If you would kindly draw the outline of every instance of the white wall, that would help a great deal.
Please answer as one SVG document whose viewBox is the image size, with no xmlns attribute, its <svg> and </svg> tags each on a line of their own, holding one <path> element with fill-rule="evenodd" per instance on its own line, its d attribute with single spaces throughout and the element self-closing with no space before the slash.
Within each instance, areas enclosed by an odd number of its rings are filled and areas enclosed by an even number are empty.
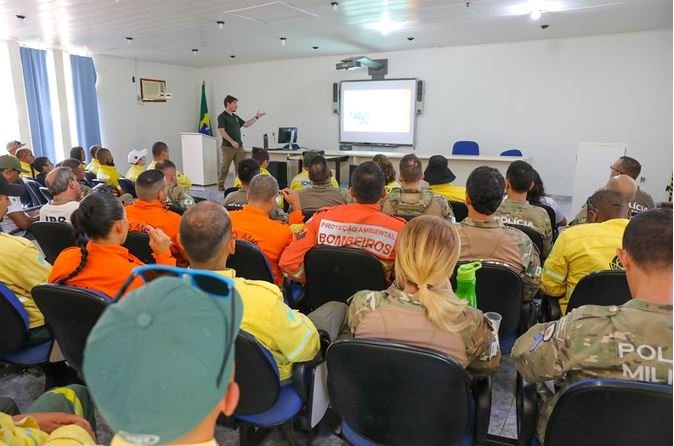
<svg viewBox="0 0 674 446">
<path fill-rule="evenodd" d="M 628 153 L 641 161 L 646 182 L 643 186 L 659 201 L 665 198 L 664 188 L 672 173 L 672 34 L 669 30 L 549 40 L 415 50 L 366 55 L 389 60 L 389 78 L 416 77 L 426 81 L 424 112 L 418 119 L 416 151 L 423 154 L 450 153 L 452 141 L 463 139 L 477 140 L 483 154 L 497 154 L 507 148 L 520 147 L 530 157 L 544 179 L 549 194 L 572 195 L 576 148 L 580 142 L 624 142 L 628 144 Z M 332 83 L 342 80 L 369 78 L 364 71 L 335 71 L 339 56 L 331 56 L 228 66 L 202 69 L 209 91 L 209 110 L 214 126 L 225 96 L 230 93 L 239 99 L 239 115 L 248 120 L 258 108 L 269 113 L 252 127 L 243 131 L 245 146 L 262 145 L 262 133 L 276 132 L 279 126 L 298 126 L 301 145 L 313 148 L 334 149 L 338 148 L 338 116 L 332 113 L 331 102 Z M 597 176 L 608 178 L 609 166 L 597 166 Z"/>
<path fill-rule="evenodd" d="M 108 56 L 94 55 L 95 66 L 97 73 L 97 90 L 102 142 L 104 146 L 112 150 L 116 166 L 121 173 L 125 174 L 128 168 L 127 153 L 134 148 L 147 148 L 149 152 L 152 144 L 159 139 L 166 142 L 170 149 L 171 159 L 182 169 L 182 158 L 179 132 L 197 132 L 199 113 L 201 80 L 199 76 L 199 69 L 188 67 L 142 61 Z M 168 92 L 173 93 L 173 98 L 165 103 L 139 103 L 136 96 L 140 94 L 139 81 L 140 77 L 165 80 Z M 132 76 L 136 76 L 136 83 L 132 83 Z M 152 159 L 150 152 L 148 163 Z"/>
</svg>

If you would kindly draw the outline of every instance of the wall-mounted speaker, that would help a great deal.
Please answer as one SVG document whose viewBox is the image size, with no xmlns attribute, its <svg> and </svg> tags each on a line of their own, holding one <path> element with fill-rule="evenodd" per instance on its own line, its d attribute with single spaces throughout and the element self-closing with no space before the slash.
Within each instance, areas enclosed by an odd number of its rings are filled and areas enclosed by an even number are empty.
<svg viewBox="0 0 674 446">
<path fill-rule="evenodd" d="M 416 114 L 418 115 L 422 113 L 423 111 L 424 85 L 424 81 L 420 80 L 417 80 L 416 101 Z"/>
<path fill-rule="evenodd" d="M 340 88 L 340 84 L 335 82 L 332 86 L 332 101 L 333 113 L 338 114 L 339 114 L 339 110 Z"/>
</svg>

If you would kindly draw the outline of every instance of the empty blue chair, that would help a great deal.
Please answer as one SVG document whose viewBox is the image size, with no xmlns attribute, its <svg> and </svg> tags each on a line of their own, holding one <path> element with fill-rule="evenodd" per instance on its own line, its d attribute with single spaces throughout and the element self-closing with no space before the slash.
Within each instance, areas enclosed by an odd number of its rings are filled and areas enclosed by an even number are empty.
<svg viewBox="0 0 674 446">
<path fill-rule="evenodd" d="M 522 156 L 522 151 L 521 153 L 520 149 L 508 149 L 510 150 L 506 150 L 501 153 L 500 156 Z"/>
<path fill-rule="evenodd" d="M 452 155 L 475 155 L 475 156 L 479 155 L 479 146 L 477 142 L 473 141 L 456 141 L 453 146 L 452 151 Z"/>
</svg>

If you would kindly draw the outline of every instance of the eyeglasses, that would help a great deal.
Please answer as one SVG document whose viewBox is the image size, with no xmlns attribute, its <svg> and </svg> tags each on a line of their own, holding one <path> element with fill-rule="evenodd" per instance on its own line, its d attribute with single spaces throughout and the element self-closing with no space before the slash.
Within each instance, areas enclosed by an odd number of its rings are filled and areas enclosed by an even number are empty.
<svg viewBox="0 0 674 446">
<path fill-rule="evenodd" d="M 610 169 L 617 172 L 622 175 L 623 175 L 626 173 L 616 168 L 612 165 L 608 167 L 610 168 Z"/>
<path fill-rule="evenodd" d="M 585 204 L 586 209 L 587 213 L 587 217 L 588 221 L 590 218 L 590 213 L 592 212 L 596 213 L 599 211 L 597 207 L 593 205 L 589 199 L 588 199 Z"/>
<path fill-rule="evenodd" d="M 219 299 L 229 299 L 230 303 L 231 319 L 229 325 L 229 335 L 226 339 L 226 348 L 216 381 L 216 387 L 220 387 L 226 364 L 234 344 L 235 329 L 235 325 L 234 321 L 236 313 L 235 299 L 233 295 L 233 282 L 229 279 L 223 276 L 209 271 L 197 270 L 160 265 L 145 265 L 134 269 L 113 299 L 113 303 L 118 302 L 128 289 L 132 282 L 138 277 L 145 283 L 147 283 L 159 277 L 174 277 L 182 279 L 191 286 L 195 287 L 209 295 L 209 297 Z M 227 320 L 226 316 L 222 314 L 224 320 Z"/>
</svg>

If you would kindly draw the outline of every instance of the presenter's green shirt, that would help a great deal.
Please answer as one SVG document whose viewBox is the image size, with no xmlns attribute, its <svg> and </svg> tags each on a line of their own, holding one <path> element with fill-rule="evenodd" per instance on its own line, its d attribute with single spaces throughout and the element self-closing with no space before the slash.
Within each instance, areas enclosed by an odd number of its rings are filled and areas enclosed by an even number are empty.
<svg viewBox="0 0 674 446">
<path fill-rule="evenodd" d="M 235 114 L 229 114 L 228 112 L 224 111 L 217 117 L 218 127 L 224 129 L 226 133 L 242 147 L 243 145 L 241 137 L 241 128 L 245 123 L 245 121 Z M 223 138 L 222 145 L 224 147 L 231 147 L 230 142 Z"/>
</svg>

